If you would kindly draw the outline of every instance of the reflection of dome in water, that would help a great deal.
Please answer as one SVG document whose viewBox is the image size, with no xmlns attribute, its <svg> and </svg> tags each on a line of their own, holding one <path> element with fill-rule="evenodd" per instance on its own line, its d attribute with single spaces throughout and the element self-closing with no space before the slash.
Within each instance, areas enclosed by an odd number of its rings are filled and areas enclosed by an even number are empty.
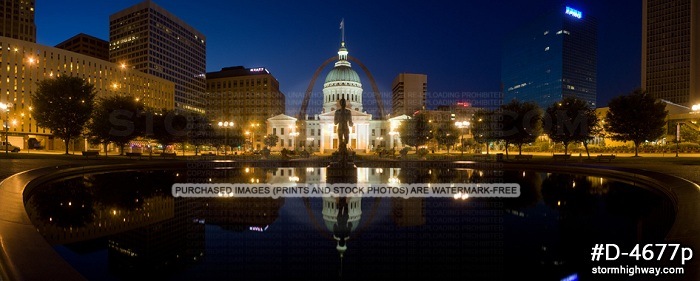
<svg viewBox="0 0 700 281">
<path fill-rule="evenodd" d="M 323 200 L 323 216 L 326 227 L 333 232 L 333 237 L 337 242 L 336 248 L 339 253 L 341 260 L 341 264 L 344 253 L 347 249 L 347 240 L 352 232 L 357 228 L 361 215 L 361 201 L 360 197 L 350 197 L 342 201 L 338 198 L 324 197 Z M 346 202 L 347 206 L 345 207 L 341 207 L 341 202 Z M 342 208 L 346 211 L 340 214 Z M 350 229 L 346 228 L 348 224 L 350 224 Z"/>
<path fill-rule="evenodd" d="M 323 208 L 322 213 L 326 228 L 332 232 L 333 232 L 333 227 L 337 222 L 337 217 L 339 212 L 338 205 L 338 198 L 332 197 L 323 197 Z M 347 197 L 348 209 L 348 213 L 349 217 L 348 222 L 352 223 L 351 231 L 355 230 L 359 224 L 362 213 L 361 206 L 361 197 Z"/>
</svg>

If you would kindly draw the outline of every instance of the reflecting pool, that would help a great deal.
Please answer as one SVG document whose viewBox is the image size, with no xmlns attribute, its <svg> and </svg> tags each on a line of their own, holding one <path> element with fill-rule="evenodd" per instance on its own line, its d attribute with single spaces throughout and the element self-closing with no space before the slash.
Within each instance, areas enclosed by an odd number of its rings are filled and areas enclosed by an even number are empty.
<svg viewBox="0 0 700 281">
<path fill-rule="evenodd" d="M 351 280 L 361 278 L 440 278 L 448 280 L 558 280 L 575 274 L 584 279 L 592 267 L 590 252 L 593 245 L 599 243 L 616 243 L 622 247 L 639 243 L 661 243 L 674 220 L 673 204 L 664 196 L 631 183 L 584 175 L 512 170 L 357 168 L 352 180 L 359 183 L 467 183 L 490 182 L 519 183 L 522 195 L 517 198 L 375 198 L 174 198 L 171 194 L 172 183 L 322 183 L 329 180 L 331 174 L 327 168 L 244 168 L 199 170 L 133 171 L 83 175 L 61 180 L 36 189 L 27 200 L 27 211 L 38 230 L 60 255 L 89 280 L 163 279 L 168 280 L 269 280 L 275 278 L 303 277 L 307 280 Z"/>
</svg>

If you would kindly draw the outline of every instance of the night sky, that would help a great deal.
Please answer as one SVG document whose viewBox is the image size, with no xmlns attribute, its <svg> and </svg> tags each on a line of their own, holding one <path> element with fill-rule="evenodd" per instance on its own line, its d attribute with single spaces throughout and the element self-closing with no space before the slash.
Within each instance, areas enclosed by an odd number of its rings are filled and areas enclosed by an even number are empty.
<svg viewBox="0 0 700 281">
<path fill-rule="evenodd" d="M 216 71 L 227 66 L 266 67 L 279 80 L 281 89 L 287 97 L 287 114 L 293 115 L 297 113 L 305 90 L 314 72 L 324 60 L 336 54 L 340 39 L 339 25 L 341 18 L 345 19 L 347 46 L 351 56 L 359 58 L 371 71 L 383 93 L 385 108 L 390 109 L 391 81 L 400 72 L 423 73 L 428 75 L 429 108 L 449 101 L 431 99 L 431 93 L 499 91 L 502 42 L 508 33 L 548 10 L 555 9 L 565 3 L 582 11 L 584 15 L 598 18 L 598 106 L 605 106 L 612 97 L 626 93 L 640 86 L 641 26 L 641 0 L 604 0 L 472 1 L 281 1 L 161 0 L 155 2 L 179 17 L 207 36 L 207 71 Z M 78 33 L 84 33 L 108 40 L 109 30 L 109 15 L 141 1 L 135 0 L 95 1 L 89 0 L 54 1 L 36 0 L 37 42 L 52 46 Z M 359 67 L 355 66 L 363 81 L 365 105 L 371 111 L 374 103 L 369 82 Z M 319 76 L 314 91 L 314 99 L 320 99 L 322 81 L 330 66 Z"/>
</svg>

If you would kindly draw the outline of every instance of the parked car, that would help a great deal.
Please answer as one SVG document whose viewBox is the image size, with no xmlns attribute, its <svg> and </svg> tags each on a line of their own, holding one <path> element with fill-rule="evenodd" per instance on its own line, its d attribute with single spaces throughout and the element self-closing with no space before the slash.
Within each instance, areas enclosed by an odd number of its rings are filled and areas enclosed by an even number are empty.
<svg viewBox="0 0 700 281">
<path fill-rule="evenodd" d="M 16 146 L 11 144 L 12 143 L 2 141 L 0 145 L 0 150 L 5 151 L 5 150 L 13 152 L 19 152 L 20 150 L 20 148 Z"/>
</svg>

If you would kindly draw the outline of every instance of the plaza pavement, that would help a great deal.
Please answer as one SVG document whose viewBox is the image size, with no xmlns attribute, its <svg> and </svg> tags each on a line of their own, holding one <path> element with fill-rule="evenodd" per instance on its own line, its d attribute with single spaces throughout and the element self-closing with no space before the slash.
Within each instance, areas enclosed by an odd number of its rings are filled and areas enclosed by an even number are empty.
<svg viewBox="0 0 700 281">
<path fill-rule="evenodd" d="M 689 246 L 694 249 L 696 254 L 700 251 L 700 206 L 700 186 L 700 154 L 681 154 L 677 158 L 674 154 L 640 154 L 640 157 L 633 157 L 633 154 L 616 154 L 616 158 L 609 162 L 597 162 L 595 156 L 598 154 L 592 154 L 590 159 L 583 154 L 579 156 L 575 154 L 565 162 L 553 160 L 551 153 L 523 153 L 533 155 L 533 159 L 516 161 L 513 157 L 516 153 L 511 153 L 509 158 L 503 160 L 511 166 L 564 168 L 568 166 L 576 168 L 607 170 L 611 173 L 622 172 L 636 174 L 641 178 L 651 178 L 657 182 L 656 186 L 670 190 L 678 206 L 678 211 L 674 225 L 668 236 L 669 242 L 678 242 L 685 246 Z M 78 153 L 74 155 L 64 155 L 60 152 L 39 153 L 35 152 L 27 153 L 12 153 L 8 154 L 0 153 L 0 180 L 4 179 L 11 175 L 25 171 L 43 167 L 58 166 L 78 166 L 105 165 L 121 163 L 138 163 L 142 165 L 155 164 L 166 160 L 156 157 L 149 161 L 147 155 L 140 160 L 115 155 L 86 158 Z M 424 160 L 411 153 L 405 159 L 409 164 L 413 161 L 428 161 L 437 162 L 448 161 L 473 160 L 474 155 L 455 153 L 443 153 L 429 154 Z M 700 280 L 700 258 L 694 258 L 686 268 L 687 272 L 680 280 Z M 361 155 L 357 156 L 364 162 L 380 161 L 384 163 L 391 162 L 403 162 L 402 160 L 382 158 L 372 154 Z M 225 159 L 246 161 L 252 159 L 243 156 L 229 156 Z M 495 161 L 496 154 L 501 151 L 491 152 L 490 159 L 485 161 Z M 305 159 L 293 159 L 294 162 L 303 162 L 298 164 L 302 164 Z M 666 276 L 663 280 L 677 280 L 670 276 Z M 684 179 L 696 184 L 683 184 Z M 664 176 L 666 175 L 680 177 L 681 179 Z M 178 159 L 187 159 L 180 155 Z M 4 223 L 4 218 L 0 218 L 0 222 Z M 0 280 L 4 276 L 0 273 Z"/>
</svg>

